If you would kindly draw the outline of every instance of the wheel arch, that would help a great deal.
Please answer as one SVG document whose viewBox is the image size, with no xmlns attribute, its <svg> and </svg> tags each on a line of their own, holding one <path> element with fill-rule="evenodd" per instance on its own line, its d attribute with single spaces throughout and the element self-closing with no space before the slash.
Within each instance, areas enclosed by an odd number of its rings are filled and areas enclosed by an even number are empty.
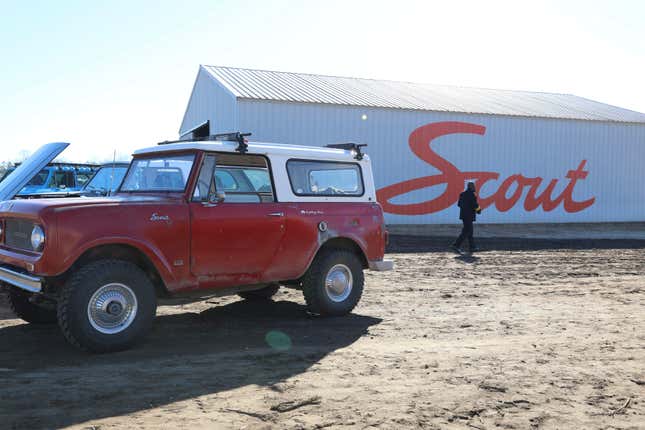
<svg viewBox="0 0 645 430">
<path fill-rule="evenodd" d="M 165 282 L 159 271 L 149 256 L 142 250 L 130 244 L 120 243 L 109 243 L 94 246 L 83 251 L 82 253 L 67 270 L 62 278 L 66 278 L 74 272 L 84 266 L 92 262 L 104 259 L 120 260 L 132 263 L 139 267 L 149 278 L 153 284 L 158 296 L 164 296 L 168 294 Z"/>
<path fill-rule="evenodd" d="M 322 244 L 314 256 L 314 258 L 324 252 L 331 249 L 338 249 L 350 251 L 358 256 L 364 269 L 368 269 L 368 262 L 366 254 L 362 246 L 360 246 L 358 242 L 350 238 L 338 236 L 329 239 Z"/>
</svg>

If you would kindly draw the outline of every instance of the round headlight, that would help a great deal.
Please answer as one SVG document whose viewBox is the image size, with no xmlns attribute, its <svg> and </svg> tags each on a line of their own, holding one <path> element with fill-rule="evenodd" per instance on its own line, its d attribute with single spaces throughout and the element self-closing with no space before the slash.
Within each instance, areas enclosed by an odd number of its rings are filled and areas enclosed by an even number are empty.
<svg viewBox="0 0 645 430">
<path fill-rule="evenodd" d="M 38 251 L 42 250 L 45 240 L 45 235 L 43 230 L 40 226 L 36 225 L 33 229 L 31 235 L 31 244 L 34 251 Z"/>
</svg>

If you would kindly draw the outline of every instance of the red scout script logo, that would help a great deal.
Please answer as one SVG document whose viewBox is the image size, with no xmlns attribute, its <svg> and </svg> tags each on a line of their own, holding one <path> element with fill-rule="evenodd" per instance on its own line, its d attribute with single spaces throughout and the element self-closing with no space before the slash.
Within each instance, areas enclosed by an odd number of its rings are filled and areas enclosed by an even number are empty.
<svg viewBox="0 0 645 430">
<path fill-rule="evenodd" d="M 463 188 L 465 180 L 473 180 L 481 190 L 485 183 L 499 178 L 500 173 L 480 171 L 461 172 L 457 167 L 434 152 L 430 146 L 433 140 L 446 135 L 460 133 L 484 135 L 485 126 L 460 122 L 438 122 L 419 127 L 410 134 L 409 143 L 412 152 L 418 157 L 439 170 L 441 174 L 408 180 L 382 188 L 377 193 L 377 198 L 386 213 L 408 215 L 423 215 L 441 211 L 456 204 L 459 195 Z M 537 196 L 537 191 L 544 178 L 539 177 L 527 178 L 520 174 L 514 174 L 505 179 L 492 195 L 479 198 L 480 207 L 485 208 L 494 204 L 498 211 L 505 212 L 513 208 L 520 198 L 524 187 L 530 187 L 523 206 L 526 211 L 532 211 L 541 206 L 545 212 L 553 211 L 562 202 L 566 212 L 571 213 L 579 212 L 593 205 L 595 198 L 577 202 L 573 200 L 573 191 L 577 181 L 585 179 L 588 174 L 584 169 L 587 160 L 582 160 L 577 169 L 568 171 L 567 176 L 569 183 L 559 196 L 552 200 L 551 196 L 559 180 L 553 178 L 543 192 Z M 443 184 L 447 185 L 445 191 L 435 199 L 420 203 L 408 204 L 394 204 L 389 200 L 401 195 L 424 188 Z M 506 195 L 514 184 L 516 189 L 510 197 Z"/>
</svg>

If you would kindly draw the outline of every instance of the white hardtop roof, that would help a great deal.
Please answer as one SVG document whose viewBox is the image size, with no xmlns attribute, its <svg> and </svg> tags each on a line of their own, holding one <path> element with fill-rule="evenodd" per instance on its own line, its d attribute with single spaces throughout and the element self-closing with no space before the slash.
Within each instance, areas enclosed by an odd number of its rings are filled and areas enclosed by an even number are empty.
<svg viewBox="0 0 645 430">
<path fill-rule="evenodd" d="M 249 142 L 247 154 L 270 155 L 277 155 L 298 158 L 306 158 L 327 159 L 343 161 L 356 161 L 354 152 L 349 150 L 322 147 L 256 142 Z M 187 141 L 159 145 L 140 149 L 135 151 L 133 155 L 145 155 L 163 152 L 178 151 L 192 151 L 190 150 L 221 152 L 237 153 L 238 143 L 229 141 Z M 369 156 L 365 153 L 363 159 L 368 160 Z"/>
</svg>

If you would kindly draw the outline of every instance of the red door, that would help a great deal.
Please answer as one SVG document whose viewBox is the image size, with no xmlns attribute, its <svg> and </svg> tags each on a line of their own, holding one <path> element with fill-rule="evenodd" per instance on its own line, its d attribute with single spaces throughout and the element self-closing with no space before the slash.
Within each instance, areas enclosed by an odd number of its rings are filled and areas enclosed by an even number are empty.
<svg viewBox="0 0 645 430">
<path fill-rule="evenodd" d="M 191 203 L 191 272 L 197 276 L 238 275 L 252 275 L 251 281 L 268 268 L 274 260 L 284 234 L 285 224 L 285 210 L 281 203 L 229 203 L 225 202 L 213 205 L 197 202 Z"/>
</svg>

